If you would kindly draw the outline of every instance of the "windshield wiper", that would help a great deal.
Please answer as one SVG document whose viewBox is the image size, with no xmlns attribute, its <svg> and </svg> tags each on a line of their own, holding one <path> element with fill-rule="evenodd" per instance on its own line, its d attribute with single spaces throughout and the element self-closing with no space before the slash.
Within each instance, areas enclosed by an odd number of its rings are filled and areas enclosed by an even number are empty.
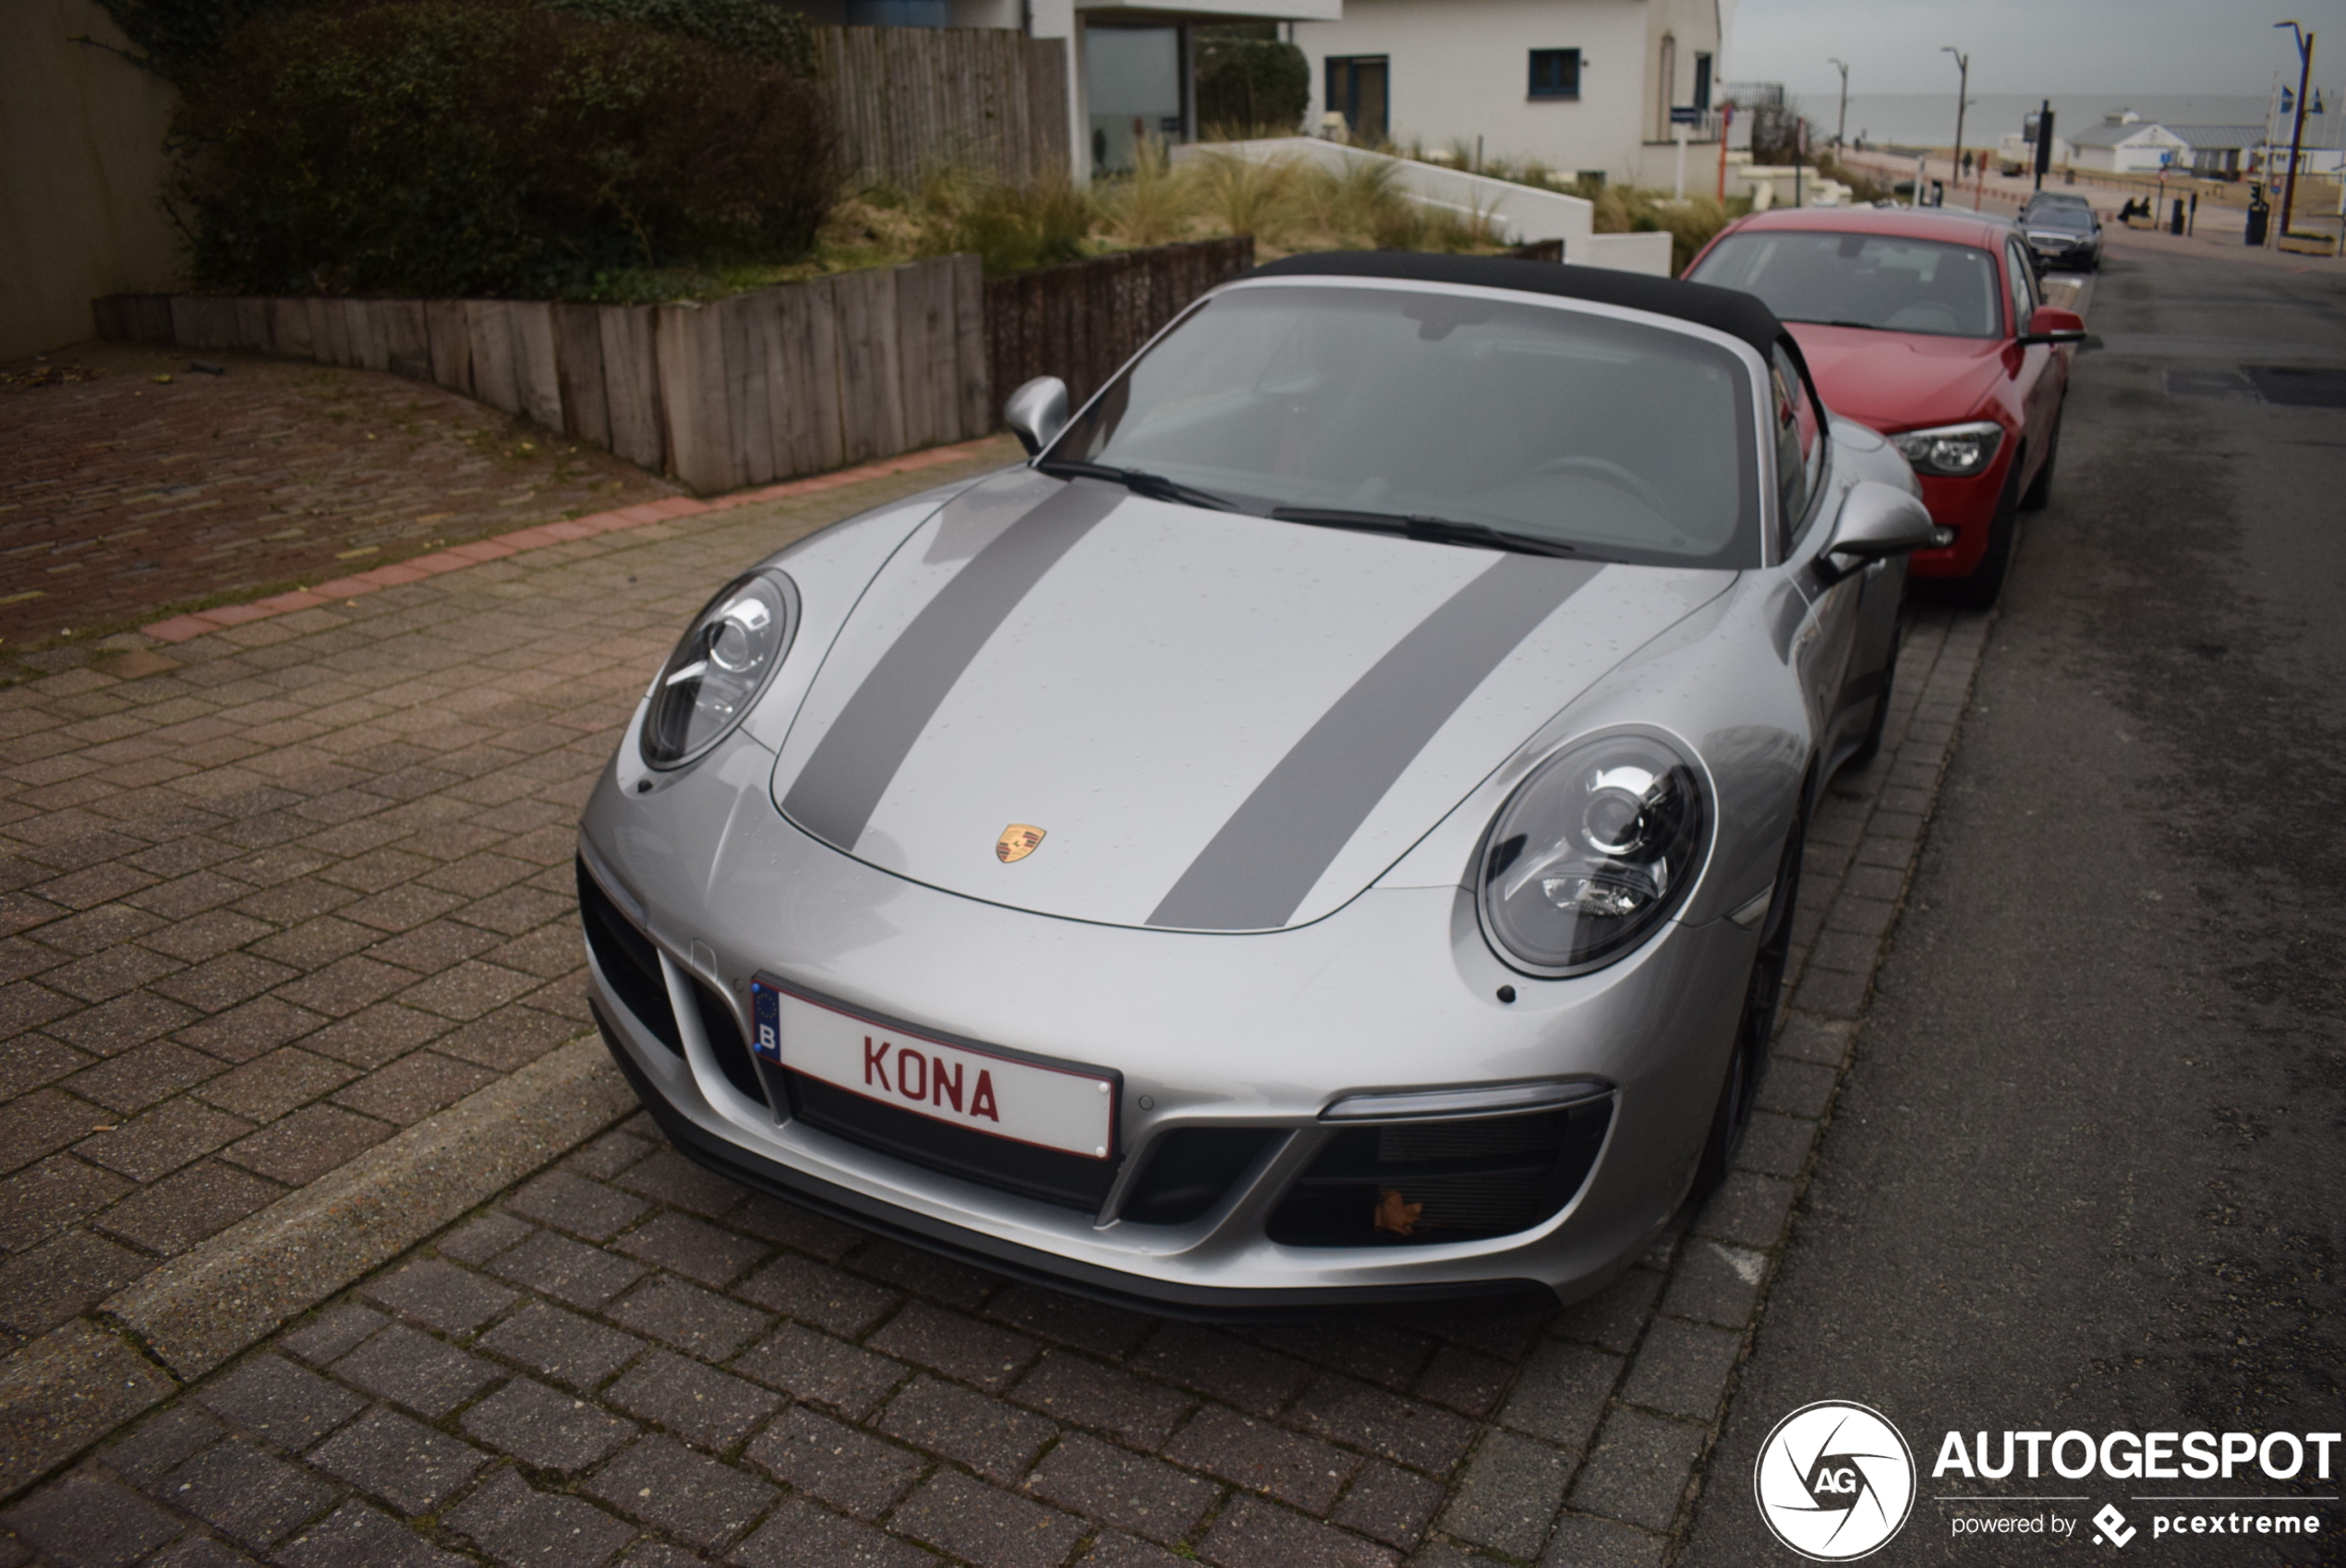
<svg viewBox="0 0 2346 1568">
<path fill-rule="evenodd" d="M 1577 547 L 1542 536 L 1498 528 L 1490 525 L 1415 514 L 1399 514 L 1359 510 L 1282 506 L 1272 509 L 1268 515 L 1276 520 L 1396 534 L 1421 540 L 1473 545 L 1512 551 L 1554 556 L 1578 555 Z"/>
<path fill-rule="evenodd" d="M 1238 503 L 1226 497 L 1150 472 L 1071 459 L 1051 459 L 1036 464 L 1038 470 L 1059 477 L 1087 476 L 1118 483 L 1148 499 L 1188 504 L 1220 511 L 1240 511 Z"/>
<path fill-rule="evenodd" d="M 1780 318 L 1783 321 L 1805 324 L 1820 324 L 1844 328 L 1875 331 L 1885 330 L 1874 323 L 1851 320 L 1791 318 Z"/>
</svg>

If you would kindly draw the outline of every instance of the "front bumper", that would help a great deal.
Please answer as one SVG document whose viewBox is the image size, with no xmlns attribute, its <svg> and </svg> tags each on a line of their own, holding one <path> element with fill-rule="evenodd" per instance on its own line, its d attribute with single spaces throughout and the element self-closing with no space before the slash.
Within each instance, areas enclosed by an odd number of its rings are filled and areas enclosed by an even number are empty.
<svg viewBox="0 0 2346 1568">
<path fill-rule="evenodd" d="M 1986 552 L 1992 523 L 2012 464 L 2017 460 L 2018 444 L 2008 433 L 1989 468 L 1977 475 L 1959 477 L 1917 474 L 1922 498 L 1935 523 L 1956 531 L 1953 542 L 1942 548 L 1917 551 L 1910 557 L 1909 574 L 1920 578 L 1964 578 L 1975 572 Z"/>
<path fill-rule="evenodd" d="M 1469 896 L 1458 887 L 1373 888 L 1324 921 L 1276 935 L 1217 936 L 1109 927 L 1023 913 L 913 884 L 840 854 L 784 821 L 766 792 L 771 754 L 739 734 L 652 794 L 623 793 L 607 771 L 582 821 L 582 853 L 594 877 L 656 947 L 682 1050 L 662 1043 L 589 950 L 594 1000 L 608 1043 L 647 1106 L 683 1152 L 740 1179 L 920 1243 L 1097 1296 L 1188 1312 L 1310 1310 L 1339 1300 L 1423 1302 L 1525 1289 L 1566 1300 L 1599 1287 L 1640 1250 L 1682 1201 L 1717 1092 L 1756 936 L 1725 920 L 1671 927 L 1622 963 L 1574 981 L 1532 981 L 1502 967 L 1483 944 Z M 759 971 L 913 1026 L 1121 1074 L 1119 1167 L 1106 1200 L 1092 1213 L 944 1174 L 795 1119 L 728 1078 L 698 1014 L 713 1001 L 745 1021 L 748 978 Z M 1338 1131 L 1322 1115 L 1336 1100 L 1367 1092 L 1571 1080 L 1610 1089 L 1612 1116 L 1590 1174 L 1559 1212 L 1529 1230 L 1481 1239 L 1366 1247 L 1281 1246 L 1265 1230 L 1281 1200 Z M 1157 1138 L 1199 1126 L 1267 1129 L 1264 1152 L 1206 1212 L 1178 1224 L 1141 1224 L 1117 1216 L 1126 1189 Z"/>
</svg>

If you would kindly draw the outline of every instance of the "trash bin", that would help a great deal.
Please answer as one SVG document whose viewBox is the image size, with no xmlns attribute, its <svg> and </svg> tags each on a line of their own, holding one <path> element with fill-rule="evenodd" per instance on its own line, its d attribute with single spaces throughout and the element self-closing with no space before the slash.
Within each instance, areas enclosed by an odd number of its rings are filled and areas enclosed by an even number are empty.
<svg viewBox="0 0 2346 1568">
<path fill-rule="evenodd" d="M 2184 201 L 2179 198 L 2172 202 L 2170 223 L 2170 233 L 2175 235 L 2182 235 L 2185 229 Z"/>
<path fill-rule="evenodd" d="M 2261 247 L 2267 243 L 2269 222 L 2269 206 L 2260 196 L 2253 197 L 2247 211 L 2245 233 L 2245 244 L 2252 247 Z"/>
</svg>

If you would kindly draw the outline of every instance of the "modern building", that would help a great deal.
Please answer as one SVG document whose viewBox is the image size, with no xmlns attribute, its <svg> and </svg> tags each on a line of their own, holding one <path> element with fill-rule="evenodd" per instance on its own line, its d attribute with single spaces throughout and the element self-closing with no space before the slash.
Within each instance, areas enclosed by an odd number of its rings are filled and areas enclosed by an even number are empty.
<svg viewBox="0 0 2346 1568">
<path fill-rule="evenodd" d="M 1334 112 L 1356 142 L 1398 144 L 1543 163 L 1552 169 L 1648 186 L 1669 186 L 1677 155 L 1673 115 L 1685 122 L 1689 140 L 1716 162 L 1723 40 L 1735 0 L 1343 0 L 1340 18 L 1298 21 L 1291 35 L 1312 63 L 1315 119 Z"/>
<path fill-rule="evenodd" d="M 2192 146 L 2183 137 L 2127 109 L 2107 113 L 2101 124 L 2085 128 L 2069 139 L 2073 151 L 2072 162 L 2076 168 L 2114 173 L 2156 173 L 2166 166 L 2190 167 Z"/>
</svg>

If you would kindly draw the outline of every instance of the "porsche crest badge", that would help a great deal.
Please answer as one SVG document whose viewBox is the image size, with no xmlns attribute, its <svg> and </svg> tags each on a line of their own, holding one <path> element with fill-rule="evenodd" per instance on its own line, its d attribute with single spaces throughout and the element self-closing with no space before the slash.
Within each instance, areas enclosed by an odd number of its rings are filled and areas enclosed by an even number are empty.
<svg viewBox="0 0 2346 1568">
<path fill-rule="evenodd" d="M 1031 825 L 1014 823 L 1007 826 L 998 838 L 995 848 L 998 859 L 1006 864 L 1023 859 L 1037 848 L 1046 836 L 1045 830 Z"/>
</svg>

